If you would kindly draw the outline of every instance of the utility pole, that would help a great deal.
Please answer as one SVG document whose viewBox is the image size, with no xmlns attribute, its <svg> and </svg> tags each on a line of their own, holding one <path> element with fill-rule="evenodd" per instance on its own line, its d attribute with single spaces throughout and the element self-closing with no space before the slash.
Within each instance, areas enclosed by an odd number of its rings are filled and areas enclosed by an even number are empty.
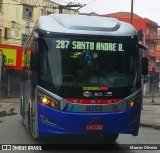
<svg viewBox="0 0 160 153">
<path fill-rule="evenodd" d="M 133 23 L 133 1 L 135 0 L 131 0 L 131 21 L 130 22 L 132 26 Z"/>
<path fill-rule="evenodd" d="M 81 4 L 74 4 L 72 2 L 70 3 L 66 4 L 68 5 L 59 5 L 59 14 L 62 14 L 63 13 L 63 9 L 67 8 L 70 9 L 72 7 L 81 7 Z"/>
</svg>

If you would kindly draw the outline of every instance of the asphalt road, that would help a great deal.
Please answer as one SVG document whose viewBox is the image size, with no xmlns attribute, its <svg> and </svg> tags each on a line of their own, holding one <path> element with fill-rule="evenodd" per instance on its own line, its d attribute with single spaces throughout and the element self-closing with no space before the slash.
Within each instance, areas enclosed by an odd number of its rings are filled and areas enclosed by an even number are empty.
<svg viewBox="0 0 160 153">
<path fill-rule="evenodd" d="M 5 115 L 0 117 L 0 144 L 36 144 L 54 144 L 55 146 L 58 144 L 66 144 L 64 145 L 57 145 L 60 146 L 56 151 L 55 149 L 53 153 L 80 153 L 78 152 L 88 153 L 92 152 L 92 153 L 96 152 L 101 153 L 105 152 L 106 153 L 106 150 L 100 149 L 99 146 L 106 144 L 102 136 L 71 136 L 72 135 L 64 136 L 57 136 L 53 138 L 49 138 L 41 140 L 37 142 L 32 138 L 30 134 L 25 128 L 22 123 L 21 117 L 19 114 L 19 103 L 13 103 L 5 107 L 8 109 L 7 107 L 10 107 L 9 110 L 12 110 L 10 114 L 9 113 Z M 115 147 L 119 149 L 118 153 L 119 152 L 128 153 L 128 152 L 133 153 L 142 153 L 144 150 L 120 150 L 122 149 L 126 146 L 130 146 L 135 145 L 139 146 L 139 144 L 143 144 L 151 146 L 154 146 L 154 144 L 160 144 L 160 130 L 152 129 L 154 128 L 149 128 L 141 127 L 139 132 L 139 136 L 138 137 L 134 137 L 131 135 L 120 135 L 116 142 L 114 143 Z M 97 146 L 98 149 L 94 148 L 94 150 L 80 150 L 85 146 L 81 145 L 77 145 L 75 144 L 86 144 L 89 146 Z M 160 150 L 145 150 L 148 153 L 159 153 L 160 151 Z M 70 146 L 72 145 L 75 150 L 69 149 L 70 150 L 65 149 L 66 145 Z M 49 152 L 53 152 L 53 151 L 47 151 L 43 150 L 42 153 Z M 108 152 L 112 152 L 117 152 L 117 150 L 113 151 L 114 150 Z M 14 152 L 18 152 L 16 151 L 11 151 Z M 26 152 L 30 152 L 32 151 L 28 151 Z M 39 151 L 35 151 L 33 152 L 37 152 Z M 9 151 L 4 151 L 7 152 Z"/>
</svg>

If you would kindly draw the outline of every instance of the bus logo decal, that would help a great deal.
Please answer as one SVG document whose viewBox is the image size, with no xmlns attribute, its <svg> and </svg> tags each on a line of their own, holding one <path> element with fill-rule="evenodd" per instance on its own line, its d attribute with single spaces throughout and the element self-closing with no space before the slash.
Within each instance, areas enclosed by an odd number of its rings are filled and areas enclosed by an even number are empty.
<svg viewBox="0 0 160 153">
<path fill-rule="evenodd" d="M 90 60 L 93 59 L 93 52 L 85 52 L 85 56 L 84 54 L 86 60 Z"/>
<path fill-rule="evenodd" d="M 80 112 L 80 106 L 76 106 L 78 107 L 75 107 L 73 112 Z"/>
<path fill-rule="evenodd" d="M 65 111 L 66 112 L 68 108 L 68 103 L 64 106 L 63 111 Z"/>
<path fill-rule="evenodd" d="M 103 96 L 102 92 L 95 92 L 95 96 Z"/>
<path fill-rule="evenodd" d="M 72 105 L 69 109 L 68 111 L 71 112 L 73 112 L 74 108 L 74 105 Z"/>
<path fill-rule="evenodd" d="M 71 105 L 69 108 L 69 103 L 67 103 L 62 110 L 62 111 L 69 112 L 80 112 L 80 106 Z"/>
<path fill-rule="evenodd" d="M 83 93 L 83 96 L 87 97 L 91 97 L 92 95 L 93 94 L 89 91 L 87 91 Z"/>
<path fill-rule="evenodd" d="M 93 117 L 93 119 L 88 123 L 90 124 L 94 124 L 99 123 L 97 121 L 102 117 L 98 116 L 97 117 Z"/>
</svg>

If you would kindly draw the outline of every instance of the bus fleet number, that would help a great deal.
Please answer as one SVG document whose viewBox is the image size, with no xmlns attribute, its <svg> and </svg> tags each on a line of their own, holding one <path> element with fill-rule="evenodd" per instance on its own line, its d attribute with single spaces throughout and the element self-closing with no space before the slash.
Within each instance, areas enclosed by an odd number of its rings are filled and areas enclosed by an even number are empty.
<svg viewBox="0 0 160 153">
<path fill-rule="evenodd" d="M 90 112 L 101 112 L 103 110 L 102 107 L 103 106 L 87 106 L 87 111 Z"/>
</svg>

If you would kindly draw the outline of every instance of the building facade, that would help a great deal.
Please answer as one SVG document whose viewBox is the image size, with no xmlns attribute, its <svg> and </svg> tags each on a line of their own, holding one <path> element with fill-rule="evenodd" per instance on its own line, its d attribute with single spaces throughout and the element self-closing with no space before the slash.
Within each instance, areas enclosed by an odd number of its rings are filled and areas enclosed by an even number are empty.
<svg viewBox="0 0 160 153">
<path fill-rule="evenodd" d="M 160 61 L 160 50 L 158 36 L 158 31 L 159 25 L 156 23 L 146 18 L 143 18 L 135 14 L 133 14 L 133 19 L 132 24 L 135 28 L 138 32 L 138 30 L 142 30 L 143 34 L 143 38 L 141 41 L 142 44 L 147 46 L 148 48 L 148 52 L 146 52 L 146 56 L 148 56 L 149 60 L 149 64 L 148 71 L 149 69 L 148 81 L 145 88 L 146 88 L 146 92 L 152 92 L 153 89 L 153 87 L 156 92 L 160 87 L 159 85 L 160 79 L 160 63 L 156 63 Z M 116 13 L 106 14 L 102 16 L 108 17 L 112 17 L 125 22 L 131 23 L 131 13 L 129 12 L 118 12 Z M 152 74 L 153 74 L 152 70 L 155 69 L 155 76 L 154 85 L 152 82 Z"/>
<path fill-rule="evenodd" d="M 4 66 L 3 66 L 1 74 L 1 83 L 0 88 L 4 90 L 0 90 L 0 98 L 3 97 L 19 97 L 20 89 L 20 76 L 21 70 L 24 65 L 24 56 L 22 52 L 22 47 L 25 42 L 30 34 L 39 16 L 44 15 L 48 15 L 52 13 L 55 14 L 61 13 L 68 14 L 79 14 L 79 12 L 74 10 L 69 7 L 65 7 L 50 0 L 0 0 L 0 52 L 2 52 L 4 58 L 3 59 Z"/>
<path fill-rule="evenodd" d="M 59 6 L 62 6 L 50 0 L 0 0 L 0 44 L 7 44 L 11 45 L 22 46 L 23 45 L 35 24 L 39 16 L 44 15 L 48 15 L 52 13 L 54 14 L 59 12 L 67 14 L 78 14 L 78 12 L 72 9 L 67 8 L 62 10 Z"/>
</svg>

